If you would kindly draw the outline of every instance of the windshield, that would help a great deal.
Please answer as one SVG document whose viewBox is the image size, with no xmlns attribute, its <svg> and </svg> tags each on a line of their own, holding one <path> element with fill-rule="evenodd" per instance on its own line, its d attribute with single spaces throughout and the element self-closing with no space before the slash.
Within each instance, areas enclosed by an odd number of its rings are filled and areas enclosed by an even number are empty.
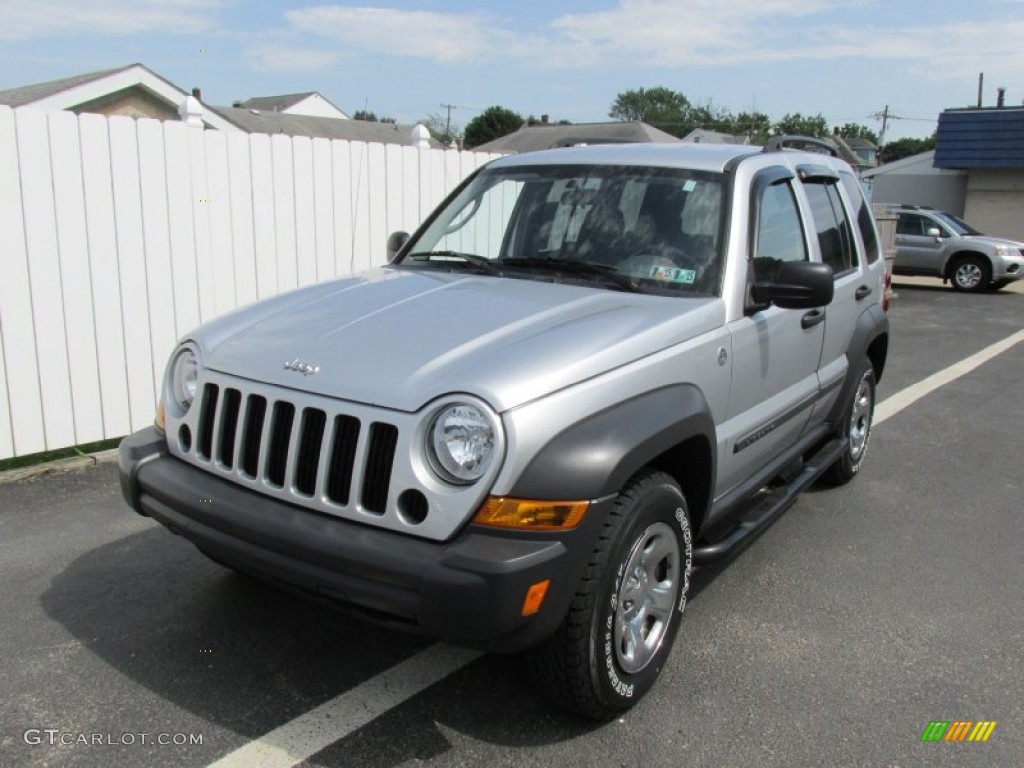
<svg viewBox="0 0 1024 768">
<path fill-rule="evenodd" d="M 956 234 L 960 236 L 973 236 L 982 235 L 982 233 L 976 230 L 965 222 L 958 218 L 946 213 L 940 212 L 933 212 L 934 217 L 943 223 Z"/>
<path fill-rule="evenodd" d="M 572 282 L 599 282 L 611 288 L 674 294 L 718 294 L 721 273 L 724 211 L 724 181 L 720 174 L 674 169 L 636 167 L 567 165 L 486 169 L 475 177 L 408 247 L 400 263 L 415 268 L 473 269 L 483 274 Z"/>
</svg>

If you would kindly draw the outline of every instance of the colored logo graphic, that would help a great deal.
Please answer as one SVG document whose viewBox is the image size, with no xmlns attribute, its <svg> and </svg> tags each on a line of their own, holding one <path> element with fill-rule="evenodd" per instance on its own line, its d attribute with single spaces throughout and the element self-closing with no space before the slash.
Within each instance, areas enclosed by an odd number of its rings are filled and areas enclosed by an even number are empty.
<svg viewBox="0 0 1024 768">
<path fill-rule="evenodd" d="M 997 721 L 931 721 L 919 739 L 923 742 L 952 741 L 975 741 L 980 742 L 988 740 L 997 724 Z"/>
</svg>

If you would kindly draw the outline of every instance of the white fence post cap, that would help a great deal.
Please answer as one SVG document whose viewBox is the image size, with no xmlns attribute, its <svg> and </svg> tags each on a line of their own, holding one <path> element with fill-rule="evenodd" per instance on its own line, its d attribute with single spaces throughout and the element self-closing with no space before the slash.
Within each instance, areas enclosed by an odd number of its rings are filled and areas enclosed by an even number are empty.
<svg viewBox="0 0 1024 768">
<path fill-rule="evenodd" d="M 203 113 L 203 108 L 199 100 L 189 94 L 178 107 L 178 113 L 181 120 L 188 125 L 194 127 L 203 128 L 203 123 L 202 117 Z"/>
<path fill-rule="evenodd" d="M 417 124 L 411 131 L 412 146 L 421 149 L 430 149 L 430 131 L 422 124 Z"/>
</svg>

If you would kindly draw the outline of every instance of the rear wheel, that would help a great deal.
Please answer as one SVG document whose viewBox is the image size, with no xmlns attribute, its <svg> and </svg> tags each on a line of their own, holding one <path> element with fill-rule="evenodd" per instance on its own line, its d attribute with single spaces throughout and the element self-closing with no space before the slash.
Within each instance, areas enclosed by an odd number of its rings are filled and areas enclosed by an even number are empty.
<svg viewBox="0 0 1024 768">
<path fill-rule="evenodd" d="M 670 652 L 685 607 L 692 564 L 692 539 L 686 502 L 678 484 L 666 473 L 646 470 L 637 475 L 619 496 L 564 620 L 555 635 L 528 657 L 535 683 L 562 705 L 588 718 L 607 721 L 633 706 L 654 684 Z"/>
<path fill-rule="evenodd" d="M 954 289 L 967 292 L 979 292 L 987 289 L 991 281 L 991 266 L 986 260 L 978 256 L 963 256 L 953 264 L 951 278 Z"/>
<path fill-rule="evenodd" d="M 864 361 L 861 372 L 851 400 L 839 429 L 839 435 L 847 438 L 848 444 L 841 457 L 826 471 L 825 480 L 833 485 L 842 485 L 848 483 L 860 470 L 867 451 L 872 424 L 875 395 L 875 372 L 870 362 Z"/>
</svg>

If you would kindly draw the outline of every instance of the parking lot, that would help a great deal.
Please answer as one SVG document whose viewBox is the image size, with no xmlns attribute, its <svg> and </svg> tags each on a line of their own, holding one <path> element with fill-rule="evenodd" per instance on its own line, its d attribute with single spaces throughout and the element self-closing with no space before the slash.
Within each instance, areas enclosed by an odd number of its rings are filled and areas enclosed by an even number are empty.
<svg viewBox="0 0 1024 768">
<path fill-rule="evenodd" d="M 0 635 L 0 766 L 202 766 L 221 760 L 221 765 L 398 766 L 402 765 L 579 766 L 1013 766 L 1024 756 L 1024 601 L 1022 500 L 1024 343 L 1015 344 L 969 371 L 948 368 L 1024 329 L 1024 295 L 1019 290 L 969 296 L 919 280 L 897 281 L 888 367 L 879 387 L 880 402 L 944 371 L 921 399 L 904 398 L 875 429 L 865 470 L 850 486 L 807 492 L 775 525 L 730 563 L 699 572 L 671 661 L 651 694 L 620 720 L 597 726 L 561 713 L 533 690 L 516 658 L 481 656 L 359 623 L 227 571 L 122 503 L 114 464 L 0 486 L 0 570 L 3 631 Z M 996 721 L 987 742 L 921 742 L 930 721 Z"/>
</svg>

